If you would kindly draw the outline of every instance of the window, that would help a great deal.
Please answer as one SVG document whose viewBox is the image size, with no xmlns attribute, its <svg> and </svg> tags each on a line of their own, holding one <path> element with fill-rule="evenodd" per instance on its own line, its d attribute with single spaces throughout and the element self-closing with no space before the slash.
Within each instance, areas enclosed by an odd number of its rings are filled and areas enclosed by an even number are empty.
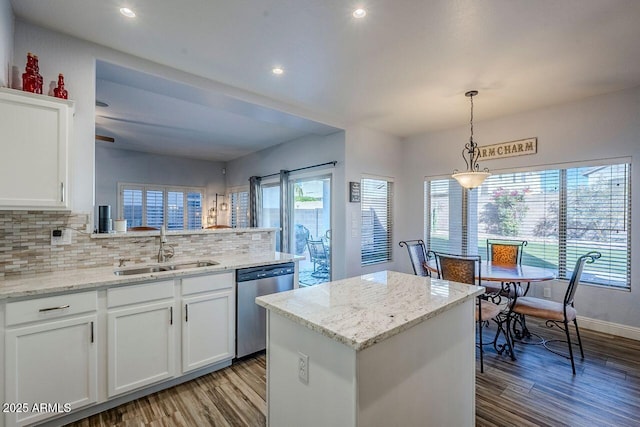
<svg viewBox="0 0 640 427">
<path fill-rule="evenodd" d="M 361 182 L 361 263 L 362 266 L 391 261 L 392 223 L 392 194 L 393 182 L 386 179 L 363 178 Z"/>
<path fill-rule="evenodd" d="M 235 228 L 244 228 L 249 227 L 249 191 L 239 191 L 230 193 L 231 213 L 231 226 Z"/>
<path fill-rule="evenodd" d="M 463 194 L 461 187 L 452 179 L 434 179 L 425 182 L 425 235 L 429 248 L 438 251 L 486 255 L 486 238 L 523 239 L 529 241 L 523 253 L 523 263 L 551 269 L 562 279 L 569 279 L 578 256 L 597 249 L 603 256 L 596 263 L 585 266 L 581 282 L 623 288 L 630 288 L 630 217 L 630 163 L 620 163 L 559 169 L 493 174 L 477 189 Z"/>
<path fill-rule="evenodd" d="M 168 230 L 197 229 L 202 229 L 202 210 L 204 189 L 198 188 L 151 186 L 134 184 L 119 183 L 119 218 L 127 219 L 128 227 L 147 226 L 159 228 L 165 223 Z"/>
</svg>

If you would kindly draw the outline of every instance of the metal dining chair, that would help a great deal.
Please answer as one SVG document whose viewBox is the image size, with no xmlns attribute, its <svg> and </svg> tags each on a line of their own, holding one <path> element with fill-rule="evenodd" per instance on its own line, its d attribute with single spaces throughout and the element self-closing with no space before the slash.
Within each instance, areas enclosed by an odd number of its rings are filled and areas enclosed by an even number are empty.
<svg viewBox="0 0 640 427">
<path fill-rule="evenodd" d="M 408 252 L 412 267 L 415 275 L 422 276 L 431 277 L 431 272 L 425 265 L 429 258 L 426 249 L 424 240 L 415 240 L 399 241 L 399 247 L 406 247 Z"/>
<path fill-rule="evenodd" d="M 493 239 L 487 239 L 487 260 L 495 264 L 514 266 L 522 264 L 522 259 L 524 248 L 529 243 L 525 240 Z M 513 299 L 515 292 L 520 296 L 526 295 L 529 289 L 530 281 L 524 290 L 519 282 L 513 288 L 505 286 L 505 281 L 500 284 L 493 282 L 486 282 L 481 284 L 486 288 L 486 293 L 491 297 L 494 302 L 500 303 L 502 297 Z"/>
<path fill-rule="evenodd" d="M 438 274 L 439 278 L 471 285 L 480 286 L 481 279 L 480 272 L 481 256 L 464 256 L 434 252 L 435 256 Z M 477 298 L 475 314 L 475 320 L 478 327 L 479 341 L 477 345 L 480 350 L 480 371 L 484 373 L 483 356 L 483 345 L 485 345 L 482 337 L 483 323 L 493 320 L 499 323 L 496 319 L 500 313 L 500 307 L 496 304 L 485 299 L 482 295 Z M 495 345 L 499 333 L 502 329 L 500 326 L 492 343 Z"/>
<path fill-rule="evenodd" d="M 582 359 L 585 359 L 577 322 L 577 312 L 574 306 L 574 299 L 585 264 L 591 264 L 601 257 L 600 252 L 592 251 L 578 258 L 562 302 L 558 302 L 540 298 L 523 296 L 523 297 L 516 296 L 511 304 L 507 319 L 507 331 L 516 330 L 515 322 L 519 322 L 521 329 L 517 335 L 524 337 L 531 336 L 526 327 L 523 316 L 530 316 L 546 320 L 546 326 L 550 328 L 556 326 L 565 332 L 566 340 L 568 347 L 568 355 L 559 352 L 547 346 L 548 342 L 561 341 L 556 339 L 548 340 L 542 339 L 541 343 L 547 350 L 571 360 L 572 372 L 576 374 L 572 345 L 569 330 L 569 322 L 573 322 L 579 346 Z"/>
</svg>

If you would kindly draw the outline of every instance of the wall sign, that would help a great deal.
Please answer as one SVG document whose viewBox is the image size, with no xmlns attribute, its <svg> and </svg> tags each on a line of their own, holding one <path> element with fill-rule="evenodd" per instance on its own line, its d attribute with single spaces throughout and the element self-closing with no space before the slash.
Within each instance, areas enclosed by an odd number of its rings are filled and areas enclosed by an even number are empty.
<svg viewBox="0 0 640 427">
<path fill-rule="evenodd" d="M 480 154 L 479 160 L 488 160 L 526 155 L 537 153 L 537 137 L 488 145 L 478 147 Z"/>
<path fill-rule="evenodd" d="M 360 182 L 349 182 L 349 201 L 352 202 L 360 202 L 361 200 L 361 195 Z"/>
</svg>

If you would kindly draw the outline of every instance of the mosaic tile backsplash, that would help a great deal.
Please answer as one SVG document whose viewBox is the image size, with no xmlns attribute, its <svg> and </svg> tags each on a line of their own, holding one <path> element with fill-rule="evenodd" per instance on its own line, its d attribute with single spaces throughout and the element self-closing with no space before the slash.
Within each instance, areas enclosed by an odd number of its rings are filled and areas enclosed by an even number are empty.
<svg viewBox="0 0 640 427">
<path fill-rule="evenodd" d="M 119 258 L 126 258 L 132 260 L 126 264 L 156 262 L 159 245 L 159 236 L 136 236 L 131 234 L 109 238 L 92 238 L 85 232 L 87 224 L 91 223 L 90 215 L 64 212 L 28 211 L 0 211 L 0 277 L 31 275 L 36 273 L 106 266 L 117 266 Z M 233 232 L 218 232 L 167 236 L 168 242 L 175 250 L 175 258 L 208 258 L 216 255 L 240 253 L 262 253 L 275 250 L 275 231 L 239 229 Z M 51 246 L 51 231 L 57 228 L 64 229 L 71 234 L 71 244 Z M 259 240 L 252 240 L 255 234 L 261 235 Z"/>
</svg>

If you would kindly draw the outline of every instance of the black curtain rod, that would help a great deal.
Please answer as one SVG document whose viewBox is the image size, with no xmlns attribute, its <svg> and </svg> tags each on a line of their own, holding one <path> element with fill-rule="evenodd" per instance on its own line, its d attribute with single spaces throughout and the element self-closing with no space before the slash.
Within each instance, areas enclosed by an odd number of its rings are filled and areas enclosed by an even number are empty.
<svg viewBox="0 0 640 427">
<path fill-rule="evenodd" d="M 291 170 L 287 171 L 288 172 L 294 172 L 302 170 L 324 166 L 328 165 L 332 165 L 335 167 L 337 163 L 337 161 L 330 161 L 332 162 L 328 162 L 320 164 L 304 167 Z M 280 175 L 279 171 L 278 173 L 275 173 L 259 177 L 261 179 L 267 178 Z"/>
</svg>

